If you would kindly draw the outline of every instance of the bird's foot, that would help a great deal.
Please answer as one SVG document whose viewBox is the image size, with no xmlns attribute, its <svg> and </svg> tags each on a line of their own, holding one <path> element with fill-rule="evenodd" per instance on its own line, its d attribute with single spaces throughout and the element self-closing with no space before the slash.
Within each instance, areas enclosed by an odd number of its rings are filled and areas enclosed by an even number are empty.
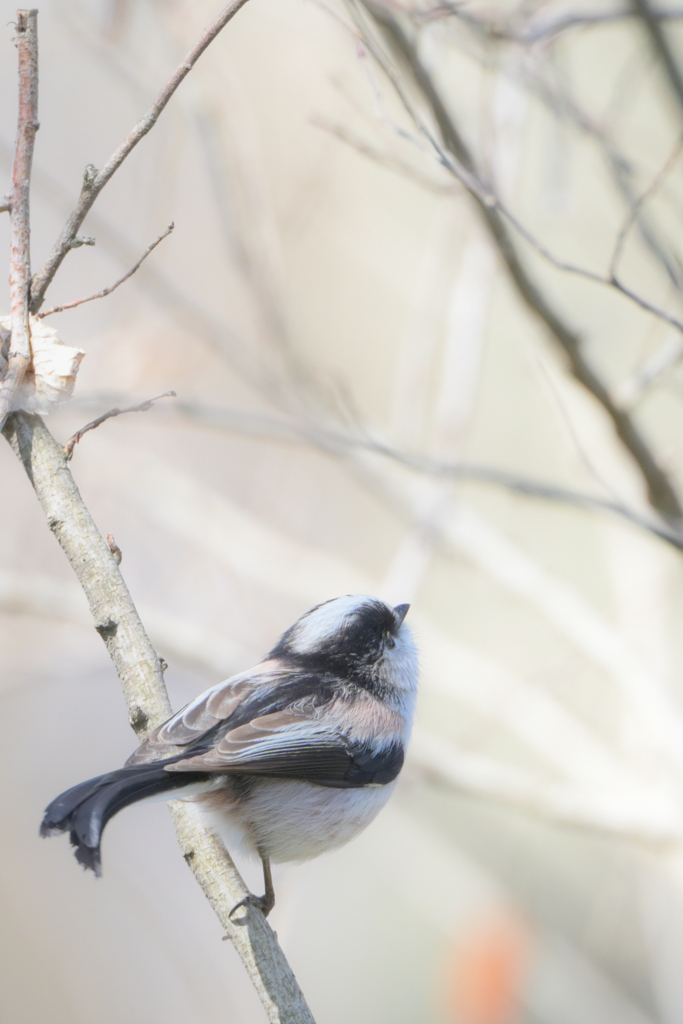
<svg viewBox="0 0 683 1024">
<path fill-rule="evenodd" d="M 232 921 L 233 916 L 240 908 L 251 906 L 258 908 L 266 918 L 273 908 L 275 902 L 274 895 L 268 893 L 263 896 L 257 896 L 250 893 L 236 904 L 229 913 L 229 917 Z"/>
</svg>

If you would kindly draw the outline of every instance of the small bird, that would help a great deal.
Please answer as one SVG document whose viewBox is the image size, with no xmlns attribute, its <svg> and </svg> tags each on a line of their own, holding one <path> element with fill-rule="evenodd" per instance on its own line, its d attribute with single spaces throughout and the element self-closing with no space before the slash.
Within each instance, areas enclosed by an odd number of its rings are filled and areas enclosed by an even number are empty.
<svg viewBox="0 0 683 1024">
<path fill-rule="evenodd" d="M 265 896 L 250 895 L 235 907 L 251 903 L 267 915 L 275 903 L 270 862 L 303 861 L 340 846 L 357 836 L 374 818 L 388 800 L 402 765 L 413 718 L 419 674 L 416 647 L 404 620 L 410 605 L 389 606 L 376 598 L 351 594 L 322 603 L 297 619 L 260 664 L 209 689 L 153 731 L 122 768 L 77 785 L 56 798 L 47 808 L 40 831 L 44 837 L 68 831 L 79 863 L 101 875 L 100 842 L 107 821 L 126 806 L 145 799 L 192 799 L 200 808 L 208 826 L 230 847 L 260 856 L 263 865 Z"/>
</svg>

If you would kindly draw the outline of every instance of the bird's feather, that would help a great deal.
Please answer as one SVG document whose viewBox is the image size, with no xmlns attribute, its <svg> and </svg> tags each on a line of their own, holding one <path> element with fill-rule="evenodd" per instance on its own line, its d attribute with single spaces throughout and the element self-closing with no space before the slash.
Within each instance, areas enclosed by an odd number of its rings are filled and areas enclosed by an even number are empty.
<svg viewBox="0 0 683 1024">
<path fill-rule="evenodd" d="M 164 769 L 170 772 L 216 772 L 295 779 L 333 788 L 353 788 L 393 781 L 403 762 L 402 722 L 391 708 L 378 703 L 358 687 L 329 673 L 306 673 L 271 660 L 248 674 L 237 676 L 213 688 L 157 729 L 126 763 L 133 765 L 174 758 Z M 369 720 L 365 731 L 358 704 L 367 706 Z M 348 716 L 353 707 L 353 723 Z"/>
</svg>

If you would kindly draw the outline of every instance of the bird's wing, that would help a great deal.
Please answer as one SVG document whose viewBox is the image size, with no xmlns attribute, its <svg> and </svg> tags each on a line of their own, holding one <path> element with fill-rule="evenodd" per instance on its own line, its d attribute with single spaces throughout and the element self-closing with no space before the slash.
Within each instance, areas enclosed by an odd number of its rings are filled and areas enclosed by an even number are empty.
<svg viewBox="0 0 683 1024">
<path fill-rule="evenodd" d="M 303 672 L 272 659 L 207 691 L 155 730 L 128 761 L 128 765 L 164 761 L 166 771 L 218 772 L 302 780 L 336 788 L 350 788 L 393 781 L 403 762 L 403 744 L 395 732 L 394 715 L 386 709 L 387 727 L 383 736 L 377 722 L 370 730 L 363 728 L 363 710 L 356 704 L 361 717 L 354 730 L 349 712 L 350 704 L 341 696 L 350 684 L 325 673 Z M 375 705 L 373 719 L 381 718 L 382 708 Z"/>
<path fill-rule="evenodd" d="M 280 681 L 288 676 L 290 671 L 277 661 L 271 660 L 261 663 L 248 671 L 229 678 L 201 694 L 154 730 L 126 762 L 127 766 L 155 762 L 173 756 L 186 747 L 194 744 L 208 732 L 230 718 L 240 706 L 257 692 L 267 692 Z"/>
<path fill-rule="evenodd" d="M 168 771 L 205 771 L 305 781 L 333 788 L 356 788 L 374 784 L 387 784 L 397 776 L 403 761 L 403 745 L 400 738 L 386 737 L 386 740 L 354 741 L 330 709 L 323 718 L 316 715 L 314 707 L 304 706 L 259 715 L 225 732 L 210 749 L 165 766 Z"/>
</svg>

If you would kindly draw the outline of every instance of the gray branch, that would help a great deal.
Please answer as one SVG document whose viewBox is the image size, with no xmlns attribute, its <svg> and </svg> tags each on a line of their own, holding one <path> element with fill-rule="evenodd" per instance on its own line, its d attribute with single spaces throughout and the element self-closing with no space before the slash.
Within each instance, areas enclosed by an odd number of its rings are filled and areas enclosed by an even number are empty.
<svg viewBox="0 0 683 1024">
<path fill-rule="evenodd" d="M 10 276 L 11 335 L 5 375 L 0 385 L 0 430 L 4 425 L 29 364 L 31 355 L 30 345 L 29 310 L 31 271 L 30 266 L 30 184 L 35 136 L 38 129 L 38 67 L 37 10 L 21 10 L 17 12 L 16 39 L 18 58 L 19 102 L 17 136 L 12 172 L 12 187 L 9 204 L 10 220 Z"/>
<path fill-rule="evenodd" d="M 141 740 L 172 713 L 160 660 L 147 636 L 110 547 L 99 532 L 72 477 L 65 452 L 38 417 L 16 412 L 9 418 L 3 432 L 30 479 L 50 527 L 66 555 L 88 599 L 96 629 L 104 641 L 120 679 L 133 729 Z M 271 1024 L 316 1024 L 274 933 L 259 910 L 253 907 L 232 921 L 229 912 L 249 891 L 221 842 L 200 824 L 195 809 L 186 803 L 175 801 L 171 808 L 180 847 L 187 862 L 241 958 L 263 1004 Z"/>
<path fill-rule="evenodd" d="M 166 84 L 149 110 L 138 122 L 128 136 L 110 158 L 104 167 L 99 171 L 91 165 L 86 167 L 79 199 L 49 256 L 43 268 L 34 276 L 31 288 L 31 312 L 35 314 L 41 307 L 46 291 L 65 257 L 74 246 L 79 228 L 102 190 L 134 148 L 154 126 L 173 94 L 199 58 L 224 27 L 245 4 L 248 0 L 231 0 L 218 17 L 205 31 Z"/>
</svg>

